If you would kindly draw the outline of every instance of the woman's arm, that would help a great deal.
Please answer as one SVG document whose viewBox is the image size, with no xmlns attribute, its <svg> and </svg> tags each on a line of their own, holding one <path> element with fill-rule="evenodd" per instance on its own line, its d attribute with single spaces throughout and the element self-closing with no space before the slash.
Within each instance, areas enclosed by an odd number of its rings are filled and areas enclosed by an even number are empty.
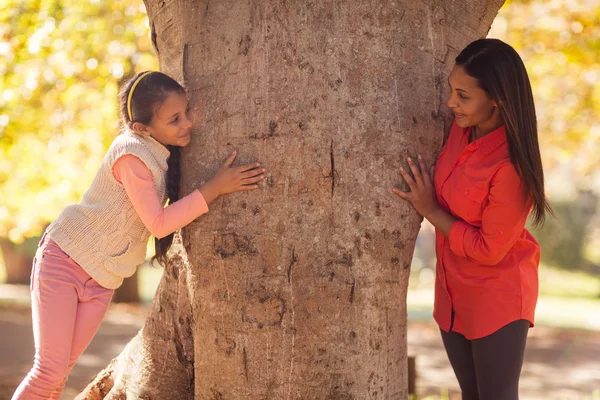
<svg viewBox="0 0 600 400">
<path fill-rule="evenodd" d="M 410 192 L 403 192 L 394 187 L 393 192 L 411 203 L 417 211 L 449 239 L 450 248 L 456 255 L 469 258 L 485 265 L 492 265 L 496 264 L 505 257 L 523 231 L 532 203 L 520 178 L 511 164 L 506 164 L 499 169 L 493 177 L 487 206 L 483 211 L 481 227 L 475 227 L 462 220 L 456 218 L 439 206 L 432 181 L 433 167 L 430 174 L 424 173 L 426 166 L 419 155 L 419 168 L 409 157 L 408 162 L 414 177 L 401 168 L 400 172 L 411 190 Z"/>
<path fill-rule="evenodd" d="M 432 166 L 428 174 L 425 162 L 419 154 L 418 159 L 419 167 L 410 156 L 407 160 L 413 175 L 412 177 L 404 168 L 400 167 L 400 173 L 410 188 L 410 192 L 403 192 L 396 188 L 392 191 L 401 198 L 410 202 L 419 214 L 430 221 L 434 227 L 435 227 L 447 237 L 453 224 L 457 219 L 440 207 L 437 200 L 433 183 L 434 166 Z"/>
<path fill-rule="evenodd" d="M 490 193 L 488 198 L 489 202 L 483 211 L 481 227 L 475 227 L 463 221 L 459 220 L 452 225 L 449 234 L 449 243 L 451 251 L 459 256 L 466 257 L 485 265 L 494 265 L 501 261 L 516 242 L 523 231 L 532 206 L 532 201 L 521 179 L 512 164 L 506 164 L 497 171 L 491 182 Z"/>
</svg>

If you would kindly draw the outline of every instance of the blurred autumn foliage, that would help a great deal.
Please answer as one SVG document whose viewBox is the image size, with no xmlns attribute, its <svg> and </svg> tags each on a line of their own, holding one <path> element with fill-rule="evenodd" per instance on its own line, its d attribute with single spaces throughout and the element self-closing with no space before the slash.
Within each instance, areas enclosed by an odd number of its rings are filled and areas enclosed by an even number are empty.
<svg viewBox="0 0 600 400">
<path fill-rule="evenodd" d="M 117 116 L 116 96 L 119 81 L 135 72 L 158 67 L 150 40 L 148 22 L 142 0 L 85 0 L 77 2 L 60 0 L 0 0 L 0 236 L 18 244 L 26 237 L 36 236 L 68 204 L 78 201 L 93 177 L 109 144 L 117 133 Z M 493 23 L 490 35 L 506 41 L 515 47 L 526 63 L 535 95 L 543 160 L 546 170 L 548 192 L 552 201 L 568 202 L 578 197 L 581 190 L 600 193 L 599 153 L 600 149 L 600 7 L 597 0 L 508 0 Z M 600 244 L 599 223 L 591 223 L 583 235 L 585 241 Z"/>
<path fill-rule="evenodd" d="M 600 275 L 600 213 L 598 209 L 598 197 L 600 193 L 600 68 L 600 2 L 596 0 L 541 0 L 535 1 L 513 0 L 506 3 L 495 20 L 489 35 L 506 41 L 516 48 L 524 60 L 532 83 L 536 104 L 540 144 L 545 170 L 548 194 L 557 218 L 549 218 L 545 226 L 532 232 L 542 246 L 543 262 L 568 269 L 585 269 Z"/>
<path fill-rule="evenodd" d="M 545 167 L 550 171 L 558 165 L 571 164 L 577 186 L 590 188 L 594 186 L 600 193 L 600 179 L 598 175 L 600 144 L 600 2 L 596 0 L 540 0 L 536 1 L 507 1 L 494 22 L 489 36 L 500 38 L 515 47 L 525 61 L 532 83 L 535 99 L 541 145 Z"/>
<path fill-rule="evenodd" d="M 19 243 L 26 237 L 39 235 L 46 224 L 54 219 L 65 205 L 79 201 L 94 175 L 108 146 L 117 133 L 116 125 L 118 118 L 116 99 L 119 80 L 140 70 L 158 68 L 150 40 L 148 22 L 144 6 L 140 0 L 89 0 L 76 2 L 59 0 L 0 0 L 0 236 Z"/>
</svg>

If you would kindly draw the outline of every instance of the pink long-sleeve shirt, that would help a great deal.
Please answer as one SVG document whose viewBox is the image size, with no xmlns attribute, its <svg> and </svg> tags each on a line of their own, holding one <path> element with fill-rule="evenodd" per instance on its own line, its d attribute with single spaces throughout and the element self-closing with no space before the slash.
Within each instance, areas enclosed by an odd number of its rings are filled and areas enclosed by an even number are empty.
<svg viewBox="0 0 600 400">
<path fill-rule="evenodd" d="M 185 226 L 208 211 L 208 206 L 200 191 L 196 190 L 174 203 L 166 207 L 161 203 L 154 185 L 151 172 L 145 164 L 136 156 L 128 154 L 121 157 L 113 164 L 112 173 L 116 180 L 123 184 L 127 194 L 140 218 L 148 230 L 159 239 L 168 235 Z M 57 245 L 48 248 L 52 254 L 67 254 Z"/>
<path fill-rule="evenodd" d="M 145 164 L 137 157 L 130 154 L 126 154 L 118 159 L 113 165 L 112 172 L 116 180 L 123 184 L 125 190 L 141 220 L 152 235 L 160 239 L 174 232 L 190 223 L 195 219 L 208 212 L 208 206 L 202 194 L 197 189 L 178 201 L 166 207 L 161 203 L 154 185 L 151 172 Z"/>
</svg>

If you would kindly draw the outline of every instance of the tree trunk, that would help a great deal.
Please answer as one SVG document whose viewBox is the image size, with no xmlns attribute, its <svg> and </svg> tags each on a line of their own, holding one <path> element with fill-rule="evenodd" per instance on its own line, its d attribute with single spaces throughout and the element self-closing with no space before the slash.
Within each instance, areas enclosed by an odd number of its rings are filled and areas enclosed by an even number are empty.
<svg viewBox="0 0 600 400">
<path fill-rule="evenodd" d="M 138 275 L 137 271 L 132 276 L 125 279 L 122 284 L 115 292 L 113 296 L 112 301 L 118 303 L 140 303 L 140 298 L 138 284 Z"/>
<path fill-rule="evenodd" d="M 192 143 L 183 152 L 182 193 L 187 194 L 209 178 L 232 150 L 239 149 L 238 164 L 259 160 L 268 170 L 267 182 L 259 191 L 226 196 L 211 205 L 211 212 L 183 229 L 183 247 L 166 270 L 147 324 L 118 359 L 91 384 L 81 398 L 95 398 L 89 393 L 104 391 L 100 398 L 119 398 L 124 394 L 154 399 L 407 399 L 406 294 L 410 263 L 421 220 L 413 209 L 390 192 L 400 181 L 398 169 L 408 155 L 422 154 L 430 165 L 440 147 L 450 117 L 442 111 L 447 93 L 446 80 L 458 51 L 471 41 L 485 36 L 502 1 L 338 1 L 232 0 L 215 2 L 145 0 L 162 71 L 179 79 L 187 87 L 196 124 Z"/>
<path fill-rule="evenodd" d="M 27 238 L 22 244 L 16 244 L 5 238 L 0 238 L 0 248 L 5 269 L 5 283 L 10 284 L 29 284 L 33 258 L 35 254 L 35 251 L 39 237 L 35 238 Z"/>
</svg>

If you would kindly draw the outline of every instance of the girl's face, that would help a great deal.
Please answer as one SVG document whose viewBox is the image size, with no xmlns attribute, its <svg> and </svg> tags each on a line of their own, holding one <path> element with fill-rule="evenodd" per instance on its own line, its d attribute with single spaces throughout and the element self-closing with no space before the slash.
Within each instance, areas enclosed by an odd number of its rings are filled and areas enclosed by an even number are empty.
<svg viewBox="0 0 600 400">
<path fill-rule="evenodd" d="M 463 128 L 474 126 L 478 126 L 478 131 L 482 134 L 488 133 L 500 126 L 501 122 L 499 110 L 496 101 L 491 98 L 484 90 L 479 87 L 477 79 L 467 74 L 463 67 L 459 65 L 455 65 L 448 79 L 451 90 L 447 103 L 448 107 L 454 112 L 456 123 Z"/>
<path fill-rule="evenodd" d="M 170 145 L 184 147 L 190 143 L 192 123 L 189 117 L 188 99 L 186 95 L 174 92 L 170 94 L 156 111 L 150 123 L 146 128 L 149 135 L 165 146 Z"/>
</svg>

